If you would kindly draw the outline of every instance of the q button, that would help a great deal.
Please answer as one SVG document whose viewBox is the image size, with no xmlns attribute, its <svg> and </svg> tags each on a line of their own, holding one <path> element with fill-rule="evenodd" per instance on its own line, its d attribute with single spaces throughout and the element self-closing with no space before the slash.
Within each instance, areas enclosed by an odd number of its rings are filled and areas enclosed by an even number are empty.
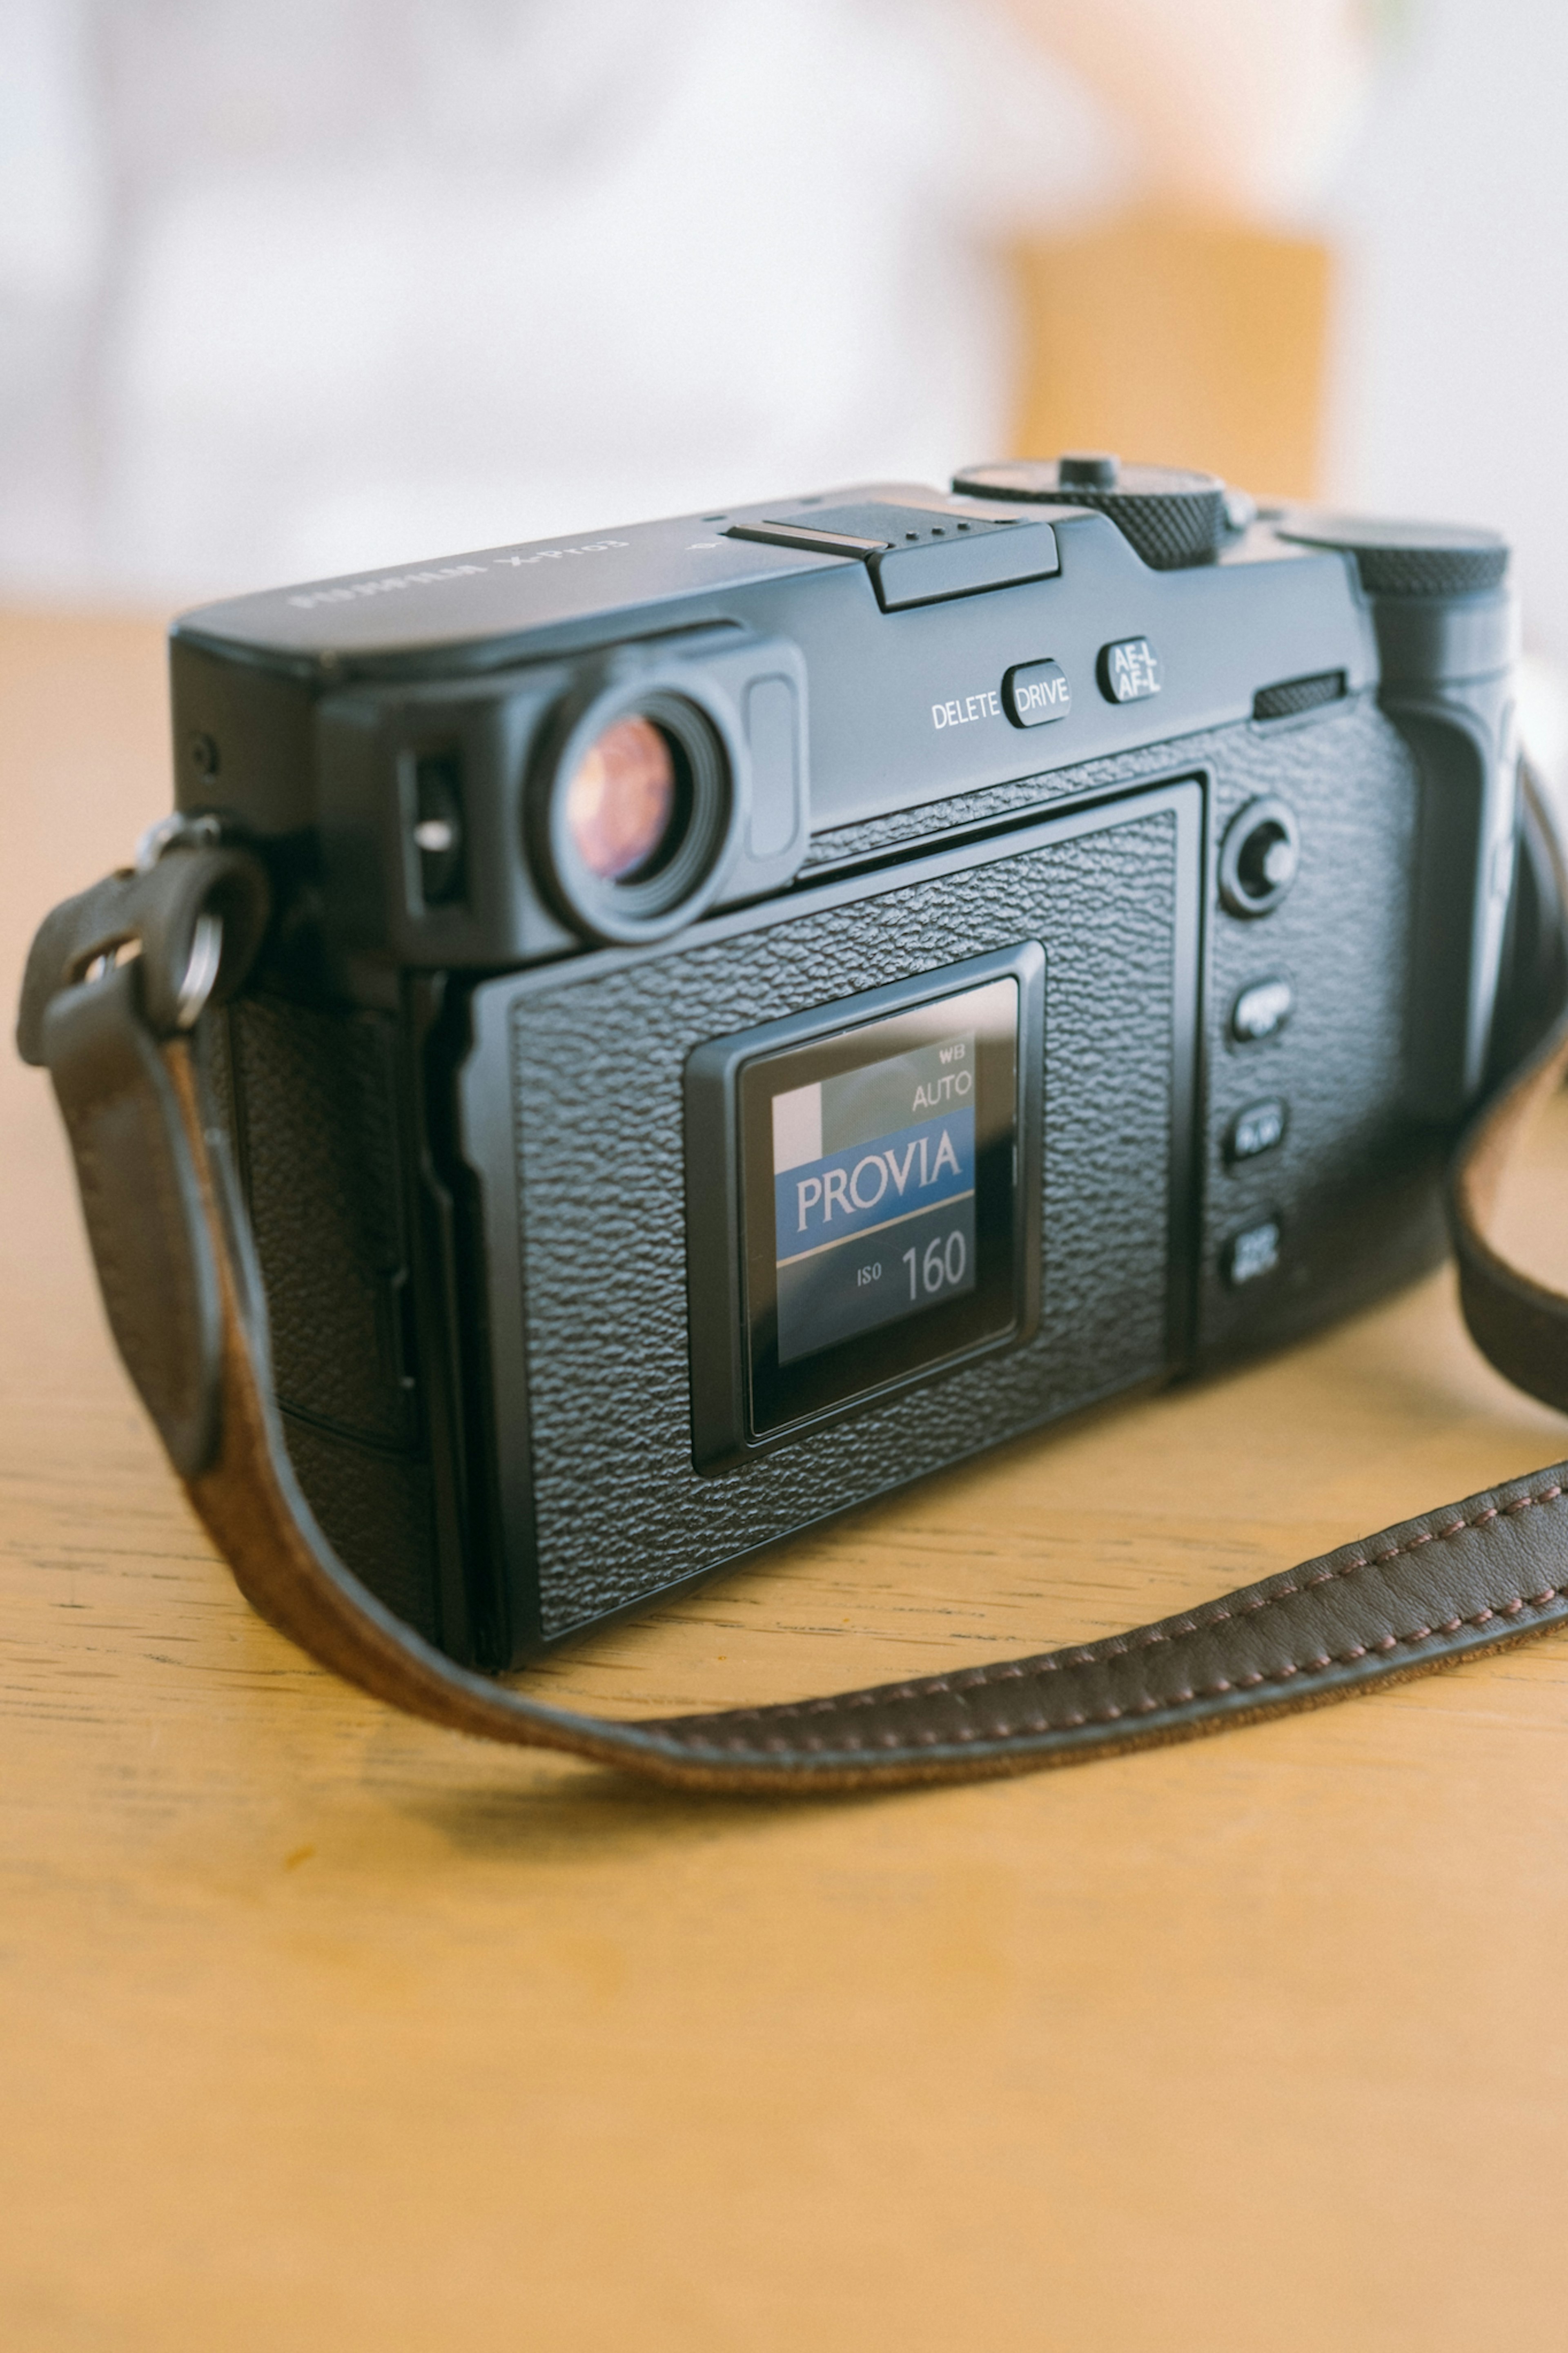
<svg viewBox="0 0 1568 2353">
<path fill-rule="evenodd" d="M 1008 717 L 1018 727 L 1031 727 L 1067 717 L 1070 710 L 1071 693 L 1068 681 L 1058 664 L 1049 659 L 1013 667 L 1005 674 L 1003 683 L 1003 702 Z"/>
</svg>

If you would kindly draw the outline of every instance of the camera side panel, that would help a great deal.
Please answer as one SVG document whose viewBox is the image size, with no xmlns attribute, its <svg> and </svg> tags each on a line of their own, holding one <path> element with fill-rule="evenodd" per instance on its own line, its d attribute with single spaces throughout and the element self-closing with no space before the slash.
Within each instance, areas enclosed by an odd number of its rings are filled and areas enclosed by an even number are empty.
<svg viewBox="0 0 1568 2353">
<path fill-rule="evenodd" d="M 1204 1202 L 1198 1313 L 1200 1362 L 1284 1342 L 1345 1313 L 1433 1264 L 1446 1248 L 1438 1187 L 1454 1126 L 1412 1117 L 1406 1082 L 1411 1000 L 1422 986 L 1415 927 L 1423 778 L 1408 744 L 1369 697 L 1354 697 L 1313 714 L 1227 730 L 1211 758 L 1215 859 L 1240 811 L 1285 807 L 1300 837 L 1290 887 L 1263 916 L 1248 921 L 1216 902 L 1210 918 Z"/>
<path fill-rule="evenodd" d="M 253 992 L 209 1018 L 201 1029 L 209 1086 L 235 1153 L 266 1287 L 274 1376 L 291 1464 L 331 1543 L 380 1599 L 428 1638 L 457 1648 L 460 1636 L 442 1605 L 434 1479 L 413 1327 L 413 1257 L 399 1119 L 399 1027 L 394 1016 L 361 1008 L 311 1006 L 279 994 Z"/>
<path fill-rule="evenodd" d="M 1172 1229 L 1189 1230 L 1203 788 L 1191 780 L 739 918 L 720 919 L 668 951 L 607 953 L 566 969 L 497 979 L 474 993 L 475 1050 L 460 1078 L 465 1149 L 482 1187 L 503 1576 L 510 1593 L 514 1654 L 554 1641 L 887 1490 L 1079 1406 L 1164 1374 L 1184 1314 L 1184 1279 Z M 1039 1324 L 1030 1338 L 707 1477 L 693 1469 L 687 1292 L 684 1077 L 688 1058 L 706 1042 L 1031 940 L 1045 948 L 1043 1261 Z"/>
</svg>

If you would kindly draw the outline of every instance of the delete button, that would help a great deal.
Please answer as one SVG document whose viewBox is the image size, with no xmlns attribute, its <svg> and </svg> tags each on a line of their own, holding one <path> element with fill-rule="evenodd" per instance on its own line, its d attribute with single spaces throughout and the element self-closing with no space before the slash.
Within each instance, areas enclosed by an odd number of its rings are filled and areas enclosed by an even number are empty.
<svg viewBox="0 0 1568 2353">
<path fill-rule="evenodd" d="M 1014 667 L 1006 672 L 1003 686 L 1003 702 L 1008 716 L 1016 726 L 1028 727 L 1067 717 L 1070 709 L 1070 689 L 1068 678 L 1056 661 L 1046 659 Z"/>
</svg>

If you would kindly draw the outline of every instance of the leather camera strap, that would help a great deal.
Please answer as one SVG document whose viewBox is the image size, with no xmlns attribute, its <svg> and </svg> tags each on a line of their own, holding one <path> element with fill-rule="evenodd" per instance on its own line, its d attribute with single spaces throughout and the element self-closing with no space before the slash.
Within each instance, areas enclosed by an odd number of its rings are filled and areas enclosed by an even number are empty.
<svg viewBox="0 0 1568 2353">
<path fill-rule="evenodd" d="M 270 1379 L 266 1311 L 247 1218 L 222 1130 L 206 1112 L 189 1027 L 204 1001 L 220 1002 L 240 987 L 267 924 L 268 878 L 256 858 L 205 840 L 195 826 L 144 871 L 120 873 L 54 912 L 40 931 L 28 968 L 17 1039 L 25 1058 L 48 1066 L 74 1151 L 88 1231 L 114 1337 L 195 1509 L 258 1611 L 322 1664 L 381 1699 L 467 1734 L 574 1752 L 673 1785 L 718 1790 L 782 1792 L 909 1785 L 1009 1774 L 1163 1742 L 1318 1704 L 1481 1653 L 1568 1621 L 1568 1463 L 1419 1516 L 1164 1620 L 1082 1646 L 827 1697 L 698 1715 L 622 1722 L 561 1708 L 456 1665 L 389 1612 L 334 1556 L 290 1468 Z M 1509 1267 L 1484 1234 L 1501 1169 L 1521 1129 L 1568 1070 L 1567 1017 L 1483 1112 L 1456 1153 L 1449 1205 L 1465 1312 L 1474 1336 L 1500 1370 L 1538 1398 L 1568 1411 L 1568 1300 Z"/>
</svg>

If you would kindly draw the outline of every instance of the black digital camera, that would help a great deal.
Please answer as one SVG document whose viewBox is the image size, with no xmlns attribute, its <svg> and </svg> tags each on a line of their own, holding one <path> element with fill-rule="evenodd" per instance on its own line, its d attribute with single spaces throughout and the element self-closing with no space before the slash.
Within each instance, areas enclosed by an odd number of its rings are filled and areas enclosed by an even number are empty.
<svg viewBox="0 0 1568 2353">
<path fill-rule="evenodd" d="M 1424 1268 L 1441 1251 L 1440 1169 L 1489 1071 L 1527 1042 L 1552 891 L 1520 810 L 1507 547 L 1492 534 L 1255 508 L 1209 477 L 1080 457 L 974 467 L 950 492 L 886 485 L 518 547 L 223 603 L 182 619 L 172 649 L 179 809 L 215 816 L 267 857 L 279 910 L 258 979 L 201 1032 L 254 1219 L 289 1447 L 303 1489 L 337 1551 L 390 1606 L 458 1660 L 500 1669 L 921 1474 L 1096 1401 L 1310 1330 Z"/>
</svg>

